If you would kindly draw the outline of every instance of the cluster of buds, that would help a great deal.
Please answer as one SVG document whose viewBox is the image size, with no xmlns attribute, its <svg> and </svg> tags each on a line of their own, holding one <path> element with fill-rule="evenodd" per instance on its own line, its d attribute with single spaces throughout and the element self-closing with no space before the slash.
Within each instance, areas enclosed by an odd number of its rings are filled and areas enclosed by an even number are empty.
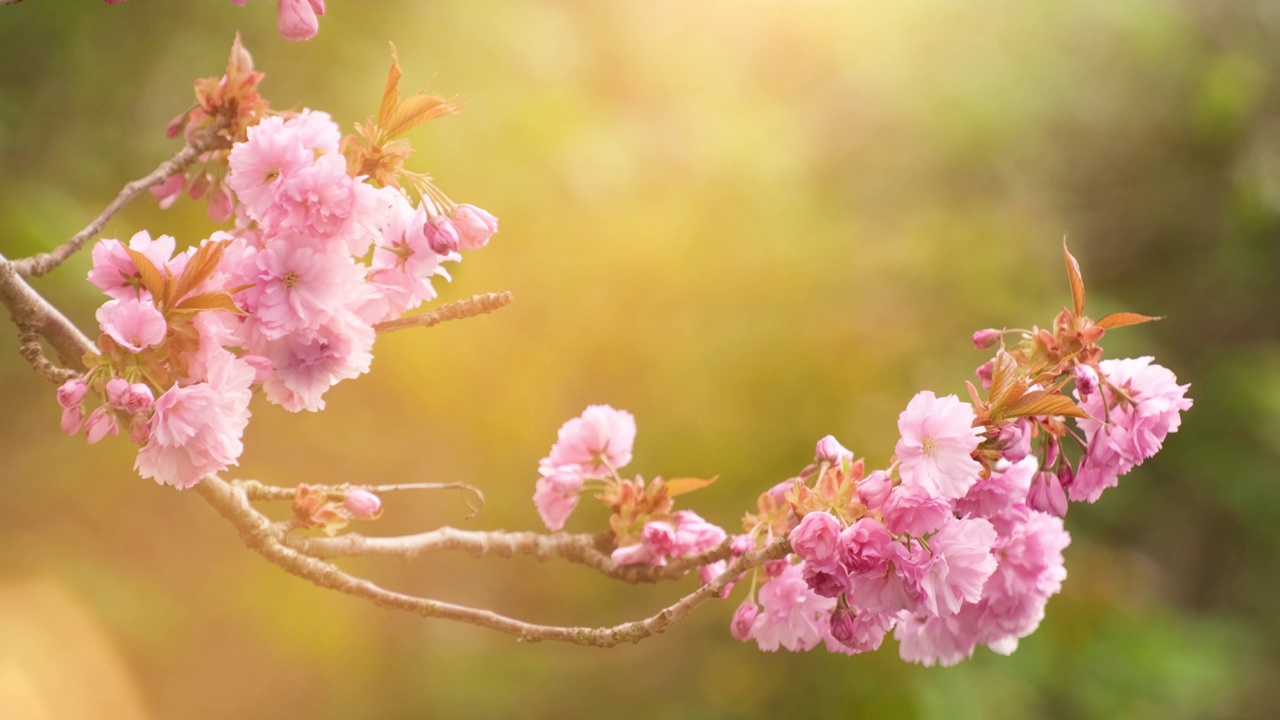
<svg viewBox="0 0 1280 720">
<path fill-rule="evenodd" d="M 377 324 L 390 321 L 436 297 L 432 279 L 448 276 L 442 264 L 461 260 L 456 250 L 482 248 L 497 229 L 492 215 L 470 205 L 454 205 L 454 250 L 432 241 L 439 201 L 424 196 L 416 203 L 405 191 L 350 172 L 340 146 L 341 131 L 326 113 L 306 110 L 285 115 L 265 114 L 265 101 L 257 110 L 236 120 L 254 124 L 228 127 L 237 138 L 226 153 L 208 155 L 232 204 L 236 224 L 179 253 L 174 238 L 139 232 L 126 244 L 109 238 L 94 245 L 89 280 L 111 298 L 98 310 L 100 353 L 86 358 L 89 373 L 63 387 L 64 427 L 76 431 L 84 387 L 112 401 L 114 389 L 130 398 L 131 416 L 119 408 L 95 410 L 87 422 L 92 442 L 127 422 L 132 440 L 142 446 L 135 466 L 142 476 L 183 489 L 239 461 L 253 391 L 292 412 L 323 410 L 325 393 L 335 384 L 369 371 Z M 235 72 L 247 79 L 242 87 L 255 87 L 258 79 L 237 39 L 221 90 L 236 86 Z M 227 108 L 246 107 L 224 96 L 210 116 L 200 107 L 187 115 L 190 124 L 203 123 Z M 387 93 L 398 94 L 399 66 L 394 64 Z"/>
</svg>

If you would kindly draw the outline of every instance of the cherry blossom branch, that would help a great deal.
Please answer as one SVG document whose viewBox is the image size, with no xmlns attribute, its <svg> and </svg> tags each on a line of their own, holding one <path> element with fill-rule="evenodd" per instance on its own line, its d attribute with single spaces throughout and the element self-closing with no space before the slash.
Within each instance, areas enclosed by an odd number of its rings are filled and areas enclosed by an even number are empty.
<svg viewBox="0 0 1280 720">
<path fill-rule="evenodd" d="M 407 557 L 434 550 L 462 550 L 478 556 L 512 557 L 525 554 L 540 559 L 556 557 L 586 565 L 608 576 L 634 583 L 679 578 L 697 566 L 729 557 L 728 542 L 711 551 L 675 561 L 663 567 L 617 565 L 605 553 L 611 541 L 607 535 L 518 533 L 465 531 L 449 528 L 398 538 L 370 538 L 354 535 L 328 539 L 289 536 L 287 523 L 275 523 L 251 507 L 250 492 L 267 499 L 283 494 L 260 483 L 231 483 L 211 474 L 196 486 L 196 492 L 233 526 L 248 547 L 285 571 L 323 587 L 368 600 L 382 607 L 412 612 L 425 617 L 448 619 L 497 630 L 527 642 L 547 640 L 602 647 L 641 640 L 659 633 L 719 593 L 733 581 L 767 561 L 784 557 L 791 549 L 785 537 L 764 548 L 738 557 L 717 577 L 649 618 L 602 628 L 540 625 L 515 619 L 494 612 L 398 593 L 343 571 L 321 558 L 351 555 L 393 555 Z M 70 365 L 83 370 L 82 356 L 97 351 L 88 338 L 21 278 L 12 263 L 0 255 L 0 298 L 18 325 L 40 334 Z M 54 381 L 54 374 L 42 373 Z"/>
<path fill-rule="evenodd" d="M 374 328 L 379 334 L 413 327 L 430 327 L 448 321 L 468 318 L 493 312 L 510 303 L 513 299 L 512 293 L 508 291 L 497 293 L 477 294 L 468 299 L 452 302 L 426 312 L 376 324 Z"/>
<path fill-rule="evenodd" d="M 38 342 L 32 343 L 35 334 L 43 337 L 58 354 L 62 361 L 74 370 L 84 370 L 82 359 L 86 353 L 95 353 L 96 349 L 90 340 L 58 310 L 27 284 L 20 276 L 13 263 L 0 254 L 0 302 L 6 306 L 14 323 L 20 328 L 21 353 L 46 378 L 56 382 L 60 368 L 56 368 L 45 356 Z"/>
<path fill-rule="evenodd" d="M 143 177 L 127 183 L 113 200 L 84 228 L 52 251 L 13 261 L 12 266 L 21 277 L 39 277 L 54 269 L 98 235 L 113 216 L 126 205 L 149 188 L 160 184 L 170 177 L 184 171 L 204 152 L 229 146 L 218 134 L 224 124 L 216 124 L 195 137 L 175 155 L 160 164 L 154 171 Z"/>
</svg>

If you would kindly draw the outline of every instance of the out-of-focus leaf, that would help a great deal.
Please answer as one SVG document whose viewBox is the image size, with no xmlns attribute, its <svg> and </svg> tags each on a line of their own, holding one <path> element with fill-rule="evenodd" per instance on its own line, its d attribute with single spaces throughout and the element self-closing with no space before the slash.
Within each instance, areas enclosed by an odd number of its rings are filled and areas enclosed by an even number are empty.
<svg viewBox="0 0 1280 720">
<path fill-rule="evenodd" d="M 1162 320 L 1164 316 L 1147 316 L 1135 313 L 1123 312 L 1108 315 L 1095 322 L 1095 325 L 1107 329 L 1111 329 L 1144 323 L 1154 321 Z"/>
<path fill-rule="evenodd" d="M 669 497 L 673 497 L 689 493 L 711 485 L 718 479 L 718 475 L 708 479 L 704 479 L 688 477 L 665 480 L 664 483 Z"/>
<path fill-rule="evenodd" d="M 1077 316 L 1083 314 L 1085 299 L 1085 290 L 1077 261 L 1069 251 L 1067 245 L 1065 237 L 1063 243 L 1063 251 L 1068 273 L 1069 282 L 1073 301 L 1074 311 Z"/>
</svg>

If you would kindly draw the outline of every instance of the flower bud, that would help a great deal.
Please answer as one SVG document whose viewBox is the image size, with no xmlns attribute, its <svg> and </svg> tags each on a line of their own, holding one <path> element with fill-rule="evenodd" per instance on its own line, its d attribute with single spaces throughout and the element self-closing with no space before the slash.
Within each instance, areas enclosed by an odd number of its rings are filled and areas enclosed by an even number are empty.
<svg viewBox="0 0 1280 720">
<path fill-rule="evenodd" d="M 108 435 L 117 435 L 119 430 L 115 416 L 107 407 L 97 407 L 90 415 L 86 423 L 86 433 L 89 444 L 94 444 Z"/>
<path fill-rule="evenodd" d="M 1096 391 L 1099 379 L 1097 373 L 1092 366 L 1084 365 L 1076 365 L 1074 371 L 1075 386 L 1080 399 L 1083 400 Z"/>
<path fill-rule="evenodd" d="M 989 328 L 989 329 L 980 330 L 973 333 L 972 338 L 972 342 L 977 349 L 988 349 L 995 346 L 999 341 L 1003 333 L 998 330 Z"/>
<path fill-rule="evenodd" d="M 873 472 L 858 483 L 857 488 L 858 497 L 865 506 L 872 509 L 881 507 L 888 498 L 893 486 L 886 471 L 878 470 Z"/>
<path fill-rule="evenodd" d="M 439 255 L 447 255 L 459 249 L 461 241 L 458 231 L 453 223 L 448 217 L 441 215 L 435 215 L 427 220 L 423 227 L 423 233 L 432 251 Z"/>
<path fill-rule="evenodd" d="M 975 374 L 979 380 L 982 388 L 989 390 L 992 382 L 993 374 L 993 361 L 988 361 L 976 369 Z"/>
<path fill-rule="evenodd" d="M 741 534 L 733 537 L 730 545 L 732 554 L 736 557 L 751 551 L 755 550 L 755 543 L 749 534 Z"/>
<path fill-rule="evenodd" d="M 108 402 L 111 407 L 118 409 L 124 409 L 122 397 L 129 387 L 128 381 L 120 377 L 113 377 L 106 383 L 105 392 Z"/>
<path fill-rule="evenodd" d="M 753 599 L 749 597 L 736 609 L 731 622 L 731 633 L 734 638 L 745 643 L 751 639 L 753 625 L 759 614 L 759 608 Z"/>
<path fill-rule="evenodd" d="M 143 415 L 135 415 L 130 424 L 130 440 L 134 443 L 140 445 L 144 444 L 150 439 L 151 425 L 150 418 Z"/>
<path fill-rule="evenodd" d="M 485 246 L 493 234 L 497 233 L 498 225 L 496 217 L 482 209 L 468 204 L 460 204 L 453 211 L 453 224 L 456 229 L 460 239 L 460 248 L 464 250 L 474 250 Z"/>
<path fill-rule="evenodd" d="M 278 0 L 277 12 L 278 30 L 282 37 L 288 40 L 295 41 L 308 40 L 318 32 L 318 22 L 317 13 L 312 3 L 307 0 Z"/>
<path fill-rule="evenodd" d="M 838 466 L 844 459 L 852 460 L 854 454 L 835 439 L 833 435 L 827 435 L 818 441 L 815 448 L 815 455 L 814 459 L 816 463 L 826 462 Z"/>
<path fill-rule="evenodd" d="M 1048 513 L 1060 517 L 1064 517 L 1067 511 L 1067 499 L 1062 485 L 1058 476 L 1054 473 L 1046 471 L 1036 473 L 1033 478 L 1027 495 L 1027 505 L 1034 510 Z"/>
<path fill-rule="evenodd" d="M 1049 436 L 1046 442 L 1045 449 L 1045 457 L 1042 467 L 1049 467 L 1055 464 L 1059 458 L 1060 450 L 1060 443 L 1057 437 Z"/>
<path fill-rule="evenodd" d="M 78 405 L 64 408 L 61 417 L 61 428 L 67 434 L 73 436 L 79 432 L 83 419 L 82 409 Z"/>
<path fill-rule="evenodd" d="M 346 491 L 343 503 L 345 508 L 353 518 L 364 520 L 376 519 L 381 513 L 382 503 L 380 497 L 369 491 L 359 488 Z"/>
<path fill-rule="evenodd" d="M 853 612 L 847 607 L 837 607 L 831 615 L 830 624 L 831 636 L 838 641 L 847 646 L 853 646 L 855 642 L 855 629 Z"/>
<path fill-rule="evenodd" d="M 789 535 L 792 551 L 814 569 L 826 569 L 839 562 L 840 534 L 843 528 L 839 520 L 828 512 L 811 512 L 805 515 L 797 527 Z"/>
<path fill-rule="evenodd" d="M 142 383 L 136 383 L 128 386 L 121 397 L 123 409 L 132 414 L 137 415 L 145 412 L 150 409 L 154 401 L 154 396 L 150 387 Z"/>
<path fill-rule="evenodd" d="M 656 555 L 663 556 L 669 556 L 674 554 L 676 539 L 675 531 L 669 523 L 662 521 L 650 521 L 643 527 L 641 535 L 643 544 Z"/>
<path fill-rule="evenodd" d="M 87 386 L 83 379 L 75 378 L 65 382 L 57 391 L 57 395 L 58 401 L 61 407 L 68 409 L 79 406 L 87 393 Z"/>
</svg>

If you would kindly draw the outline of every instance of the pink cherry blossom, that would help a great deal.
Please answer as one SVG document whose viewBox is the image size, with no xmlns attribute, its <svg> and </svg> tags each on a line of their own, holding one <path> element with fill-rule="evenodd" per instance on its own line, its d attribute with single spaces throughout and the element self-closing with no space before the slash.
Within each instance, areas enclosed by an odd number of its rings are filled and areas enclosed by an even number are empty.
<svg viewBox="0 0 1280 720">
<path fill-rule="evenodd" d="M 752 598 L 748 597 L 736 610 L 731 621 L 730 632 L 734 638 L 742 642 L 746 642 L 752 639 L 752 630 L 760 611 L 759 607 Z"/>
<path fill-rule="evenodd" d="M 461 204 L 455 207 L 452 217 L 454 226 L 459 236 L 459 247 L 463 250 L 474 250 L 485 246 L 493 235 L 498 232 L 498 219 L 483 209 L 467 204 Z"/>
<path fill-rule="evenodd" d="M 932 495 L 922 487 L 903 484 L 893 489 L 882 508 L 884 523 L 890 532 L 896 534 L 905 534 L 918 537 L 937 531 L 954 513 L 952 505 L 942 498 Z"/>
<path fill-rule="evenodd" d="M 537 481 L 533 500 L 540 516 L 549 530 L 559 531 L 578 504 L 579 496 L 583 483 L 580 468 L 572 465 L 544 469 L 544 476 Z"/>
<path fill-rule="evenodd" d="M 814 461 L 818 463 L 825 462 L 837 465 L 853 459 L 853 453 L 846 448 L 832 435 L 826 435 L 816 443 Z"/>
<path fill-rule="evenodd" d="M 875 470 L 857 483 L 857 492 L 859 500 L 870 509 L 880 508 L 888 498 L 893 486 L 889 474 L 882 470 Z"/>
<path fill-rule="evenodd" d="M 60 406 L 65 409 L 78 407 L 86 396 L 88 389 L 87 385 L 83 379 L 79 378 L 74 378 L 67 381 L 60 386 L 57 392 L 57 398 Z"/>
<path fill-rule="evenodd" d="M 1041 512 L 1030 512 L 1024 522 L 1014 525 L 1005 536 L 1000 537 L 995 546 L 996 569 L 984 586 L 980 613 L 983 642 L 993 642 L 1003 639 L 1024 637 L 1035 630 L 1044 614 L 1044 605 L 1051 596 L 1058 593 L 1066 576 L 1062 551 L 1070 544 L 1070 535 L 1065 531 L 1061 518 Z"/>
<path fill-rule="evenodd" d="M 80 406 L 76 405 L 77 406 L 65 407 L 61 415 L 60 424 L 61 429 L 67 434 L 73 436 L 79 432 L 83 421 L 83 412 Z"/>
<path fill-rule="evenodd" d="M 342 131 L 327 112 L 304 109 L 297 115 L 284 121 L 284 127 L 295 134 L 299 143 L 307 150 L 323 154 L 338 154 Z"/>
<path fill-rule="evenodd" d="M 1058 474 L 1051 472 L 1045 471 L 1034 474 L 1025 502 L 1030 508 L 1060 517 L 1066 516 L 1067 508 L 1067 498 Z"/>
<path fill-rule="evenodd" d="M 286 126 L 286 120 L 278 116 L 269 116 L 247 129 L 247 140 L 234 144 L 229 155 L 229 171 L 225 182 L 235 193 L 242 207 L 250 218 L 262 222 L 276 203 L 276 194 L 285 179 L 312 164 L 313 154 L 306 148 L 300 126 Z"/>
<path fill-rule="evenodd" d="M 441 255 L 445 255 L 458 251 L 461 241 L 458 231 L 453 222 L 449 217 L 442 215 L 432 215 L 423 226 L 422 231 L 433 251 Z"/>
<path fill-rule="evenodd" d="M 242 270 L 245 282 L 254 286 L 236 296 L 254 315 L 257 330 L 267 339 L 276 339 L 292 333 L 317 329 L 342 309 L 349 295 L 362 280 L 362 270 L 350 257 L 340 250 L 327 251 L 296 241 L 291 237 L 280 237 L 267 242 L 265 247 L 252 256 L 252 265 Z"/>
<path fill-rule="evenodd" d="M 141 285 L 138 269 L 118 240 L 104 239 L 94 244 L 91 253 L 93 266 L 88 275 L 88 281 L 114 299 L 125 300 L 149 295 Z M 158 268 L 165 268 L 175 251 L 175 239 L 165 234 L 153 240 L 147 231 L 141 231 L 132 236 L 128 244 L 128 248 L 143 255 Z"/>
<path fill-rule="evenodd" d="M 976 481 L 966 495 L 955 502 L 955 509 L 959 514 L 977 517 L 991 517 L 1014 504 L 1022 502 L 1026 499 L 1032 480 L 1039 466 L 1039 462 L 1035 456 L 1025 456 L 1021 461 L 1013 463 L 1006 460 L 999 460 L 993 468 L 990 477 Z"/>
<path fill-rule="evenodd" d="M 950 521 L 930 539 L 931 557 L 920 580 L 923 607 L 932 615 L 952 615 L 958 612 L 963 603 L 977 603 L 982 597 L 983 585 L 995 570 L 997 563 L 991 552 L 997 538 L 995 529 L 987 519 L 970 518 Z"/>
<path fill-rule="evenodd" d="M 391 193 L 395 192 L 387 189 L 380 190 L 347 175 L 345 158 L 338 154 L 326 154 L 284 178 L 275 197 L 275 206 L 268 211 L 265 221 L 270 232 L 284 231 L 316 239 L 321 248 L 342 248 L 348 255 L 363 256 L 388 219 L 392 208 Z"/>
<path fill-rule="evenodd" d="M 904 485 L 921 487 L 931 494 L 951 499 L 962 497 L 979 476 L 981 465 L 970 456 L 981 441 L 981 429 L 972 427 L 975 416 L 971 406 L 958 400 L 954 395 L 937 398 L 932 391 L 922 391 L 913 398 L 899 418 L 898 426 L 902 436 L 897 445 L 896 452 L 900 464 L 899 471 Z"/>
<path fill-rule="evenodd" d="M 373 519 L 381 515 L 382 502 L 379 496 L 367 490 L 356 488 L 346 492 L 343 501 L 344 507 L 352 517 L 365 520 Z"/>
<path fill-rule="evenodd" d="M 793 552 L 804 561 L 810 569 L 827 569 L 840 564 L 841 539 L 842 525 L 834 516 L 826 512 L 812 512 L 806 514 L 791 532 L 789 538 Z"/>
<path fill-rule="evenodd" d="M 760 650 L 770 652 L 782 647 L 794 652 L 812 650 L 826 635 L 827 615 L 835 605 L 836 600 L 819 596 L 810 589 L 803 579 L 803 568 L 799 565 L 788 565 L 759 589 L 759 599 L 761 610 L 752 625 L 752 634 Z"/>
<path fill-rule="evenodd" d="M 107 406 L 101 406 L 91 412 L 86 423 L 86 432 L 88 444 L 95 444 L 107 435 L 117 435 L 119 429 L 115 415 Z"/>
<path fill-rule="evenodd" d="M 850 655 L 877 650 L 887 634 L 895 624 L 895 619 L 892 615 L 864 612 L 859 612 L 855 615 L 850 608 L 838 608 L 832 613 L 829 626 L 827 651 Z"/>
<path fill-rule="evenodd" d="M 541 463 L 546 466 L 578 465 L 586 475 L 597 477 L 607 477 L 630 462 L 636 431 L 635 418 L 631 413 L 615 409 L 607 405 L 591 405 L 578 417 L 568 421 L 558 430 L 558 438 L 547 457 Z"/>
<path fill-rule="evenodd" d="M 97 310 L 96 317 L 103 331 L 121 346 L 135 353 L 164 341 L 168 328 L 163 316 L 149 300 L 130 299 L 122 300 L 113 299 L 106 302 Z"/>
<path fill-rule="evenodd" d="M 325 405 L 324 394 L 340 381 L 355 378 L 369 371 L 372 360 L 372 348 L 376 335 L 373 328 L 348 311 L 339 311 L 318 328 L 303 332 L 296 332 L 274 340 L 255 340 L 249 351 L 267 358 L 273 363 L 271 377 L 262 385 L 268 399 L 291 412 L 322 410 Z"/>
<path fill-rule="evenodd" d="M 898 640 L 900 657 L 904 660 L 930 667 L 936 664 L 951 666 L 972 655 L 977 639 L 977 632 L 972 612 L 966 612 L 961 614 L 943 617 L 935 616 L 922 616 L 905 613 L 899 617 L 894 636 Z"/>
<path fill-rule="evenodd" d="M 279 34 L 286 39 L 293 41 L 307 40 L 315 36 L 318 30 L 318 15 L 324 15 L 324 5 L 323 0 L 278 0 L 277 13 Z"/>
<path fill-rule="evenodd" d="M 1149 356 L 1134 359 L 1106 360 L 1098 364 L 1103 380 L 1098 391 L 1081 399 L 1081 406 L 1091 417 L 1077 420 L 1086 437 L 1088 447 L 1069 490 L 1071 500 L 1095 502 L 1106 488 L 1115 486 L 1119 477 L 1159 451 L 1166 436 L 1180 428 L 1181 412 L 1192 407 L 1192 400 L 1184 395 L 1190 385 L 1179 385 L 1172 371 L 1152 362 Z"/>
</svg>

